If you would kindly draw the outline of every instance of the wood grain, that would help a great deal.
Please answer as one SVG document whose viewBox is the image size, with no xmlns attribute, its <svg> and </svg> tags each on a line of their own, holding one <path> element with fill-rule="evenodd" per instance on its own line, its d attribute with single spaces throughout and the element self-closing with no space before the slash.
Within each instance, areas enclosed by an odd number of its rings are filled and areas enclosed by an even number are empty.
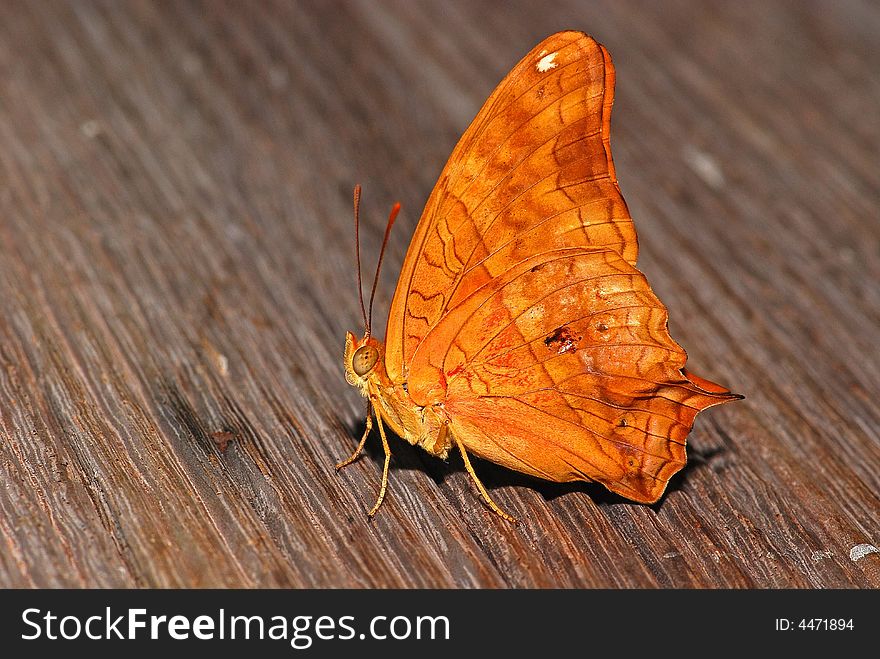
<svg viewBox="0 0 880 659">
<path fill-rule="evenodd" d="M 853 546 L 880 543 L 880 285 L 880 125 L 877 121 L 880 9 L 870 3 L 565 3 L 551 10 L 537 3 L 237 2 L 196 3 L 98 2 L 0 4 L 0 586 L 529 587 L 879 587 L 880 553 L 850 558 Z M 694 370 L 747 396 L 700 417 L 689 439 L 689 464 L 657 506 L 634 505 L 588 485 L 551 485 L 480 462 L 475 465 L 497 502 L 524 522 L 513 528 L 485 509 L 455 456 L 446 464 L 394 438 L 389 498 L 372 523 L 366 519 L 381 474 L 381 452 L 374 438 L 366 457 L 337 476 L 332 465 L 352 451 L 362 428 L 362 402 L 342 377 L 343 332 L 360 329 L 352 250 L 350 198 L 354 182 L 364 183 L 364 253 L 375 255 L 389 202 L 403 201 L 375 306 L 383 318 L 418 214 L 457 138 L 502 75 L 541 38 L 561 28 L 586 30 L 610 49 L 618 73 L 612 136 L 618 178 L 640 235 L 640 267 L 670 311 L 672 336 L 687 349 Z"/>
</svg>

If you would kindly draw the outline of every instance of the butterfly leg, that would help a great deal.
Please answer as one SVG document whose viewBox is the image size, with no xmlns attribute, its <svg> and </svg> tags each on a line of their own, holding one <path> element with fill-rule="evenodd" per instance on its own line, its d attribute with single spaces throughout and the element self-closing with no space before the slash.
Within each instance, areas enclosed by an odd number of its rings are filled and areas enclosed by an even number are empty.
<svg viewBox="0 0 880 659">
<path fill-rule="evenodd" d="M 482 496 L 484 500 L 493 511 L 506 520 L 516 524 L 518 520 L 501 509 L 490 497 L 486 489 L 478 478 L 471 464 L 463 443 L 456 437 L 454 437 L 455 441 L 462 456 L 465 467 L 468 473 Z"/>
<path fill-rule="evenodd" d="M 366 425 L 364 433 L 357 447 L 351 456 L 335 465 L 337 471 L 347 466 L 356 460 L 363 450 L 367 438 L 371 431 L 373 420 L 372 422 L 371 405 L 369 401 L 367 402 L 366 421 Z"/>
<path fill-rule="evenodd" d="M 390 448 L 387 439 L 381 416 L 378 412 L 376 417 L 385 456 L 382 479 L 379 494 L 376 502 L 372 509 L 368 513 L 369 517 L 373 517 L 378 510 L 384 498 L 387 487 L 389 467 L 391 456 Z"/>
</svg>

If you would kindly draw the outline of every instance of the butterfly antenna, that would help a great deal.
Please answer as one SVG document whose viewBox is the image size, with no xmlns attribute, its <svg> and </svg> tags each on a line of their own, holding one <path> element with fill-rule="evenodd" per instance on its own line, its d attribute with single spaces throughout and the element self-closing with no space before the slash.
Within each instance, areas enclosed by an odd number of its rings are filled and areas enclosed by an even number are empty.
<svg viewBox="0 0 880 659">
<path fill-rule="evenodd" d="M 392 227 L 400 210 L 401 206 L 399 201 L 392 206 L 386 228 L 373 283 L 370 296 L 367 329 L 367 337 L 370 333 L 372 315 L 373 301 L 376 290 L 382 263 Z"/>
<path fill-rule="evenodd" d="M 356 184 L 354 190 L 354 211 L 355 233 L 356 250 L 357 278 L 360 305 L 366 334 L 369 335 L 369 325 L 364 301 L 361 274 L 360 246 L 359 241 L 359 209 L 361 192 L 361 188 L 360 184 Z"/>
</svg>

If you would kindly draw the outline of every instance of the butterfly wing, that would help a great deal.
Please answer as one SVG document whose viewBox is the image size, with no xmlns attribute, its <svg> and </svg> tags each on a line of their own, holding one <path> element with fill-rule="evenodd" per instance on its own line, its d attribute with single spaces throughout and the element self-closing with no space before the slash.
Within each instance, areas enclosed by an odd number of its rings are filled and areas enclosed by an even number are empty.
<svg viewBox="0 0 880 659">
<path fill-rule="evenodd" d="M 561 32 L 548 37 L 523 58 L 497 87 L 455 147 L 427 203 L 406 256 L 392 304 L 386 334 L 386 369 L 393 382 L 406 380 L 409 361 L 433 325 L 475 289 L 493 279 L 511 263 L 551 247 L 576 246 L 606 247 L 619 253 L 634 265 L 638 252 L 635 230 L 615 178 L 609 143 L 610 114 L 615 74 L 607 51 L 590 37 L 580 32 Z"/>
<path fill-rule="evenodd" d="M 454 434 L 474 453 L 506 467 L 553 481 L 593 480 L 634 501 L 653 502 L 661 496 L 670 477 L 685 465 L 685 440 L 699 410 L 735 397 L 725 390 L 702 379 L 690 380 L 683 370 L 687 355 L 667 334 L 667 312 L 640 272 L 613 250 L 586 248 L 555 248 L 522 260 L 451 310 L 426 336 L 410 364 L 409 396 L 419 405 L 442 401 Z"/>
<path fill-rule="evenodd" d="M 504 466 L 554 481 L 595 480 L 631 499 L 648 502 L 659 499 L 670 477 L 685 464 L 685 439 L 699 410 L 735 397 L 719 386 L 685 374 L 685 352 L 668 336 L 666 311 L 636 267 L 636 234 L 616 181 L 608 142 L 614 75 L 608 51 L 583 33 L 565 32 L 551 36 L 530 52 L 498 86 L 454 150 L 426 207 L 411 244 L 392 305 L 386 340 L 386 368 L 393 381 L 407 381 L 410 398 L 418 405 L 443 404 L 453 432 L 471 451 Z"/>
</svg>

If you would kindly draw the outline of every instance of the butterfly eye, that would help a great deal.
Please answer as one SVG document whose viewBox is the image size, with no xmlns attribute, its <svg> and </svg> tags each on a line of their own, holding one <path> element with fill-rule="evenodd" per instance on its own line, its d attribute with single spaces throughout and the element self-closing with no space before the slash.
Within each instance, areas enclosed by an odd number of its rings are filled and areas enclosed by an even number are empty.
<svg viewBox="0 0 880 659">
<path fill-rule="evenodd" d="M 368 345 L 363 345 L 355 351 L 352 357 L 352 368 L 357 375 L 362 377 L 371 371 L 375 366 L 379 358 L 379 352 L 374 346 Z"/>
</svg>

